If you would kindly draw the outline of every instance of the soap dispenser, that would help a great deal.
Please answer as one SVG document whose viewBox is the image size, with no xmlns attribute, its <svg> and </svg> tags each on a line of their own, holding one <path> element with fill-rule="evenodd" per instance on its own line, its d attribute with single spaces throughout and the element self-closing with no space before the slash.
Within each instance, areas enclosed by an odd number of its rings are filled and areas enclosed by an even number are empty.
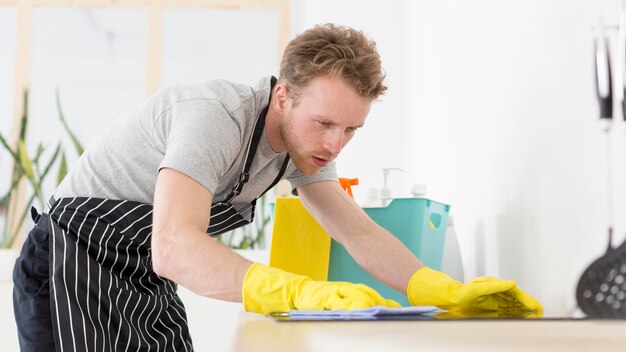
<svg viewBox="0 0 626 352">
<path fill-rule="evenodd" d="M 380 190 L 379 197 L 380 197 L 381 205 L 384 207 L 388 205 L 392 197 L 392 193 L 391 189 L 388 185 L 388 178 L 390 171 L 399 171 L 401 172 L 405 170 L 399 168 L 390 167 L 386 168 L 382 168 L 383 178 L 383 186 Z"/>
<path fill-rule="evenodd" d="M 444 247 L 444 251 L 442 259 L 441 271 L 449 275 L 453 278 L 461 282 L 464 282 L 464 274 L 463 263 L 459 244 L 455 228 L 454 219 L 452 215 L 449 215 Z"/>
</svg>

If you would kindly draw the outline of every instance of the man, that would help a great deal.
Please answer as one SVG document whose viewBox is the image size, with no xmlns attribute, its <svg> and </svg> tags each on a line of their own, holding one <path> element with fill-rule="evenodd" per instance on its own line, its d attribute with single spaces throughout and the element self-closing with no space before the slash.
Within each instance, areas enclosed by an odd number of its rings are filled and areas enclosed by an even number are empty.
<svg viewBox="0 0 626 352">
<path fill-rule="evenodd" d="M 184 308 L 176 293 L 177 283 L 203 296 L 243 303 L 245 310 L 260 313 L 277 312 L 292 309 L 352 309 L 379 305 L 398 306 L 365 285 L 340 282 L 321 282 L 246 260 L 207 235 L 216 235 L 253 221 L 255 200 L 282 178 L 289 180 L 310 212 L 334 238 L 344 245 L 362 267 L 384 282 L 408 296 L 412 305 L 438 305 L 445 308 L 516 309 L 541 312 L 541 304 L 508 281 L 484 277 L 464 285 L 435 270 L 428 269 L 397 239 L 372 221 L 339 186 L 333 161 L 364 123 L 373 101 L 386 91 L 380 60 L 374 43 L 357 30 L 328 24 L 308 30 L 291 41 L 285 51 L 278 80 L 267 76 L 253 88 L 221 81 L 165 89 L 115 123 L 98 140 L 93 142 L 58 188 L 48 213 L 36 217 L 37 226 L 29 235 L 15 269 L 15 309 L 22 350 L 165 350 L 180 351 L 192 349 Z"/>
</svg>

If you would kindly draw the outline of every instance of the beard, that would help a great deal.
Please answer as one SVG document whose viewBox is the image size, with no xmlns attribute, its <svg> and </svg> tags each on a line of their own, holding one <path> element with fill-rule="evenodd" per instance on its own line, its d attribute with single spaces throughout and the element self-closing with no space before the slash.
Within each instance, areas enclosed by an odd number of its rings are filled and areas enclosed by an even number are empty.
<svg viewBox="0 0 626 352">
<path fill-rule="evenodd" d="M 311 158 L 315 155 L 321 155 L 327 160 L 333 160 L 335 157 L 326 152 L 323 152 L 312 154 L 302 151 L 300 139 L 295 135 L 292 123 L 291 122 L 292 116 L 285 116 L 285 118 L 280 126 L 280 132 L 287 151 L 293 163 L 299 171 L 305 175 L 309 176 L 317 174 L 322 168 L 312 163 Z"/>
</svg>

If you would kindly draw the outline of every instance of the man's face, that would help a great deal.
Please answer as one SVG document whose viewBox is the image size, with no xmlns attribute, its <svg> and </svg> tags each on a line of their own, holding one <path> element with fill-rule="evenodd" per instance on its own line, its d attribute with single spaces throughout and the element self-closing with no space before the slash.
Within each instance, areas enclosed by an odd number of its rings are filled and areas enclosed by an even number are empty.
<svg viewBox="0 0 626 352">
<path fill-rule="evenodd" d="M 307 86 L 301 89 L 297 105 L 292 97 L 287 98 L 285 105 L 285 111 L 280 128 L 281 135 L 287 150 L 294 164 L 303 174 L 312 175 L 317 173 L 330 162 L 335 159 L 343 148 L 352 138 L 358 128 L 363 126 L 371 106 L 371 99 L 358 95 L 355 89 L 350 86 L 340 78 L 325 76 L 312 79 Z"/>
</svg>

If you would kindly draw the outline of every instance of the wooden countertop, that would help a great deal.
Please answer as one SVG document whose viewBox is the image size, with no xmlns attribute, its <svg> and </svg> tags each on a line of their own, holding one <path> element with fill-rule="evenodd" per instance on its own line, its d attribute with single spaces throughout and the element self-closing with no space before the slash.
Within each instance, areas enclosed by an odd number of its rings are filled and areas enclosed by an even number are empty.
<svg viewBox="0 0 626 352">
<path fill-rule="evenodd" d="M 533 319 L 519 320 L 447 320 L 423 321 L 303 322 L 278 322 L 266 317 L 249 313 L 241 313 L 231 351 L 417 351 L 508 351 L 626 351 L 626 320 L 615 321 L 585 320 L 537 320 Z"/>
</svg>

